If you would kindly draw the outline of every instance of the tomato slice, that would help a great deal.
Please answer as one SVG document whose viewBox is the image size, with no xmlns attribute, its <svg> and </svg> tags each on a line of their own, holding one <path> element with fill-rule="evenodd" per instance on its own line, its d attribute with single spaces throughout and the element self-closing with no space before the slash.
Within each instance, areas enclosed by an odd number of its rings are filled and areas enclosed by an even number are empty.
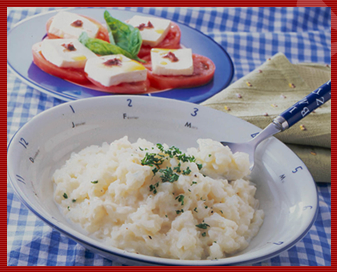
<svg viewBox="0 0 337 272">
<path fill-rule="evenodd" d="M 135 94 L 146 93 L 150 87 L 150 83 L 148 79 L 144 81 L 125 83 L 121 83 L 121 84 L 108 87 L 105 86 L 100 83 L 89 77 L 88 78 L 94 85 L 98 86 L 100 91 L 105 92 L 111 93 L 128 94 Z"/>
<path fill-rule="evenodd" d="M 191 76 L 178 75 L 180 76 L 173 76 L 157 75 L 152 73 L 152 68 L 149 61 L 145 66 L 148 70 L 148 78 L 150 81 L 150 85 L 154 87 L 163 90 L 163 89 L 182 88 L 196 87 L 199 86 L 204 85 L 211 81 L 213 78 L 215 70 L 215 66 L 213 62 L 208 58 L 204 56 L 194 54 L 192 55 L 193 61 L 193 68 L 194 70 Z"/>
<path fill-rule="evenodd" d="M 100 23 L 94 19 L 88 17 L 83 15 L 81 15 L 81 16 L 86 18 L 97 25 L 99 28 L 98 32 L 97 33 L 96 38 L 109 42 L 109 37 L 108 30 Z M 47 22 L 46 27 L 48 38 L 53 39 L 58 39 L 62 37 L 60 37 L 51 33 L 49 33 L 49 29 L 53 19 L 53 17 L 51 17 Z"/>
<path fill-rule="evenodd" d="M 32 49 L 33 57 L 33 61 L 39 68 L 47 73 L 52 75 L 75 83 L 84 84 L 89 82 L 84 71 L 84 69 L 66 68 L 62 68 L 55 65 L 45 59 L 41 52 L 41 42 L 38 43 L 33 45 Z"/>
<path fill-rule="evenodd" d="M 156 46 L 154 47 L 157 48 L 162 48 L 179 49 L 180 47 L 181 32 L 179 26 L 173 22 L 171 22 L 170 30 L 162 42 Z M 150 52 L 153 47 L 152 47 L 148 45 L 142 45 L 138 54 L 138 58 L 142 58 L 150 54 Z"/>
</svg>

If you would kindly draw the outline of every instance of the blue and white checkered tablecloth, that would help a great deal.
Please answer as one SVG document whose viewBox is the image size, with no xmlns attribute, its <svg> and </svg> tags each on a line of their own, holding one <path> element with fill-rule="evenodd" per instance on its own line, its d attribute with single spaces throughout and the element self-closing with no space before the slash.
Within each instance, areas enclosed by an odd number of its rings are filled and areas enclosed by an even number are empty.
<svg viewBox="0 0 337 272">
<path fill-rule="evenodd" d="M 186 24 L 203 32 L 225 48 L 233 60 L 235 68 L 234 82 L 260 65 L 268 58 L 279 52 L 283 52 L 292 63 L 304 62 L 331 63 L 331 12 L 330 8 L 213 8 L 117 8 L 116 9 L 137 11 L 163 17 Z M 22 204 L 15 195 L 12 188 L 8 184 L 7 195 L 7 260 L 9 266 L 44 265 L 109 265 L 120 265 L 93 253 L 49 227 L 39 219 Z M 317 184 L 319 196 L 319 212 L 316 222 L 305 237 L 292 248 L 271 259 L 253 265 L 258 266 L 271 265 L 275 266 L 296 265 L 331 266 L 331 184 Z M 63 102 L 49 95 L 44 94 L 26 85 L 8 69 L 7 76 L 7 143 L 19 128 L 37 114 Z M 56 8 L 7 8 L 7 30 L 11 29 L 16 23 L 33 15 L 55 9 Z"/>
</svg>

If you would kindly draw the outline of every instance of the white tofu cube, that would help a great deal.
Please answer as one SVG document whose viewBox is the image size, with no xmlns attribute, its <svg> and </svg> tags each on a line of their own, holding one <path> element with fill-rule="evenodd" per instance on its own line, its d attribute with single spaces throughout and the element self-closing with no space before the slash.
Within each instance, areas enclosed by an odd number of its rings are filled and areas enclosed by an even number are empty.
<svg viewBox="0 0 337 272">
<path fill-rule="evenodd" d="M 76 39 L 44 39 L 41 45 L 41 50 L 42 54 L 45 58 L 47 60 L 55 65 L 59 67 L 68 68 L 84 68 L 85 64 L 89 58 L 98 58 L 94 53 L 87 48 Z"/>
<path fill-rule="evenodd" d="M 61 38 L 73 38 L 77 39 L 82 32 L 87 32 L 88 36 L 92 38 L 95 38 L 99 30 L 99 26 L 94 23 L 86 18 L 76 14 L 68 12 L 62 11 L 55 15 L 53 19 L 49 29 L 49 33 L 53 34 Z"/>
<path fill-rule="evenodd" d="M 143 81 L 147 79 L 147 71 L 145 67 L 139 63 L 135 61 L 128 58 L 121 54 L 117 54 L 115 55 L 111 55 L 90 59 L 87 62 L 85 66 L 85 71 L 90 78 L 98 82 L 104 86 L 108 87 L 122 83 L 127 83 L 134 82 Z"/>
<path fill-rule="evenodd" d="M 151 17 L 138 16 L 136 15 L 129 20 L 128 23 L 129 24 L 135 27 L 139 28 L 141 35 L 143 43 L 143 45 L 149 45 L 153 47 L 159 44 L 166 36 L 170 29 L 170 25 L 171 21 L 166 19 Z"/>
<path fill-rule="evenodd" d="M 162 75 L 170 75 L 168 76 L 177 75 L 193 75 L 193 65 L 192 50 L 187 48 L 185 49 L 166 49 L 152 48 L 151 51 L 152 70 L 153 74 Z"/>
</svg>

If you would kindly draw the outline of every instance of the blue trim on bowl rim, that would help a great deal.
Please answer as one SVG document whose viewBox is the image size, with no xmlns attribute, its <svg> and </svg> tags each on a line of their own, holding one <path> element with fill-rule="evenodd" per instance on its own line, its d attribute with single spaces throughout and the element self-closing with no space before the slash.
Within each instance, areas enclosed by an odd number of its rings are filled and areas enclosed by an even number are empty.
<svg viewBox="0 0 337 272">
<path fill-rule="evenodd" d="M 13 180 L 7 170 L 7 177 L 16 195 L 25 206 L 39 218 L 47 224 L 61 233 L 74 240 L 79 242 L 85 247 L 86 244 L 95 249 L 102 252 L 120 257 L 124 259 L 129 259 L 136 262 L 141 262 L 145 264 L 158 265 L 181 266 L 201 266 L 197 263 L 193 265 L 193 262 L 205 262 L 201 265 L 214 266 L 220 266 L 241 265 L 257 263 L 271 258 L 278 255 L 282 252 L 291 248 L 305 236 L 311 228 L 317 218 L 319 206 L 318 207 L 319 201 L 317 187 L 313 178 L 311 178 L 316 192 L 316 210 L 311 222 L 309 223 L 307 228 L 296 238 L 292 241 L 279 249 L 267 255 L 260 257 L 239 261 L 235 261 L 231 263 L 225 263 L 221 264 L 221 260 L 228 260 L 232 257 L 216 260 L 183 260 L 163 258 L 125 252 L 127 254 L 131 254 L 136 256 L 126 256 L 121 253 L 114 252 L 114 247 L 110 250 L 106 250 L 80 238 L 62 229 L 53 223 L 52 220 L 58 221 L 50 216 L 51 220 L 43 216 L 36 211 L 29 202 L 24 199 L 20 194 L 18 188 Z M 20 130 L 26 126 L 30 122 L 27 122 L 17 130 L 9 142 L 7 148 L 7 154 L 13 140 Z M 52 110 L 59 107 L 65 107 L 70 103 L 75 101 L 70 101 L 70 102 L 61 104 L 47 110 Z M 148 258 L 156 258 L 163 261 L 149 261 Z M 167 100 L 167 98 L 155 97 L 151 99 L 162 99 Z M 191 102 L 179 101 L 177 102 L 190 104 Z M 304 163 L 303 164 L 307 172 L 311 175 Z M 169 263 L 176 261 L 180 262 L 179 264 Z M 94 238 L 89 238 L 89 239 L 99 243 L 100 242 L 93 239 Z M 300 161 L 302 161 L 296 154 L 292 152 Z M 41 114 L 39 114 L 30 119 L 34 119 Z M 83 235 L 83 234 L 75 230 L 73 231 Z M 139 97 L 131 95 L 127 97 Z M 213 109 L 208 108 L 208 110 L 217 111 Z M 110 259 L 105 256 L 101 256 L 107 259 Z M 279 142 L 286 146 L 285 144 L 280 141 Z M 103 97 L 95 97 L 98 99 Z M 127 96 L 123 96 L 124 99 Z M 122 250 L 117 248 L 116 248 L 118 250 Z"/>
</svg>

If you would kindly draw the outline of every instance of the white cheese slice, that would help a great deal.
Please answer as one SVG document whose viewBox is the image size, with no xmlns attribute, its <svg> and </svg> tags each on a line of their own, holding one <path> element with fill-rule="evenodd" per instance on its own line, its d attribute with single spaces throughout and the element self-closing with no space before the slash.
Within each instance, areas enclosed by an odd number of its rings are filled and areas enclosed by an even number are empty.
<svg viewBox="0 0 337 272">
<path fill-rule="evenodd" d="M 41 52 L 45 59 L 55 65 L 59 67 L 68 68 L 84 68 L 87 59 L 94 58 L 98 58 L 94 53 L 87 48 L 76 39 L 44 39 L 41 45 Z"/>
<path fill-rule="evenodd" d="M 192 50 L 188 48 L 182 49 L 165 49 L 153 48 L 151 50 L 151 54 L 152 70 L 153 74 L 162 75 L 170 75 L 168 76 L 177 75 L 193 75 L 193 65 Z M 177 59 L 175 61 L 168 57 L 171 51 Z"/>
<path fill-rule="evenodd" d="M 82 32 L 87 32 L 88 36 L 92 38 L 95 38 L 100 28 L 94 23 L 84 17 L 77 14 L 63 11 L 55 15 L 53 19 L 49 29 L 49 33 L 53 34 L 61 38 L 78 38 Z M 72 24 L 77 21 L 80 25 L 82 21 L 82 26 L 76 26 L 76 23 Z"/>
<path fill-rule="evenodd" d="M 111 55 L 94 58 L 88 60 L 85 66 L 85 71 L 89 77 L 98 82 L 104 86 L 108 87 L 122 83 L 127 83 L 134 82 L 143 81 L 147 79 L 147 71 L 145 67 L 139 63 L 135 61 L 128 58 L 121 54 L 117 54 L 115 55 Z M 109 65 L 109 61 L 113 62 L 114 61 L 118 62 L 118 65 Z"/>
<path fill-rule="evenodd" d="M 171 21 L 170 20 L 152 17 L 148 17 L 140 16 L 136 15 L 129 20 L 128 23 L 129 24 L 140 29 L 141 37 L 142 37 L 143 45 L 149 45 L 153 47 L 159 44 L 166 36 L 170 29 L 170 25 Z M 148 27 L 148 26 L 149 21 L 151 23 L 153 27 Z M 143 24 L 146 26 L 143 29 L 139 26 Z"/>
</svg>

